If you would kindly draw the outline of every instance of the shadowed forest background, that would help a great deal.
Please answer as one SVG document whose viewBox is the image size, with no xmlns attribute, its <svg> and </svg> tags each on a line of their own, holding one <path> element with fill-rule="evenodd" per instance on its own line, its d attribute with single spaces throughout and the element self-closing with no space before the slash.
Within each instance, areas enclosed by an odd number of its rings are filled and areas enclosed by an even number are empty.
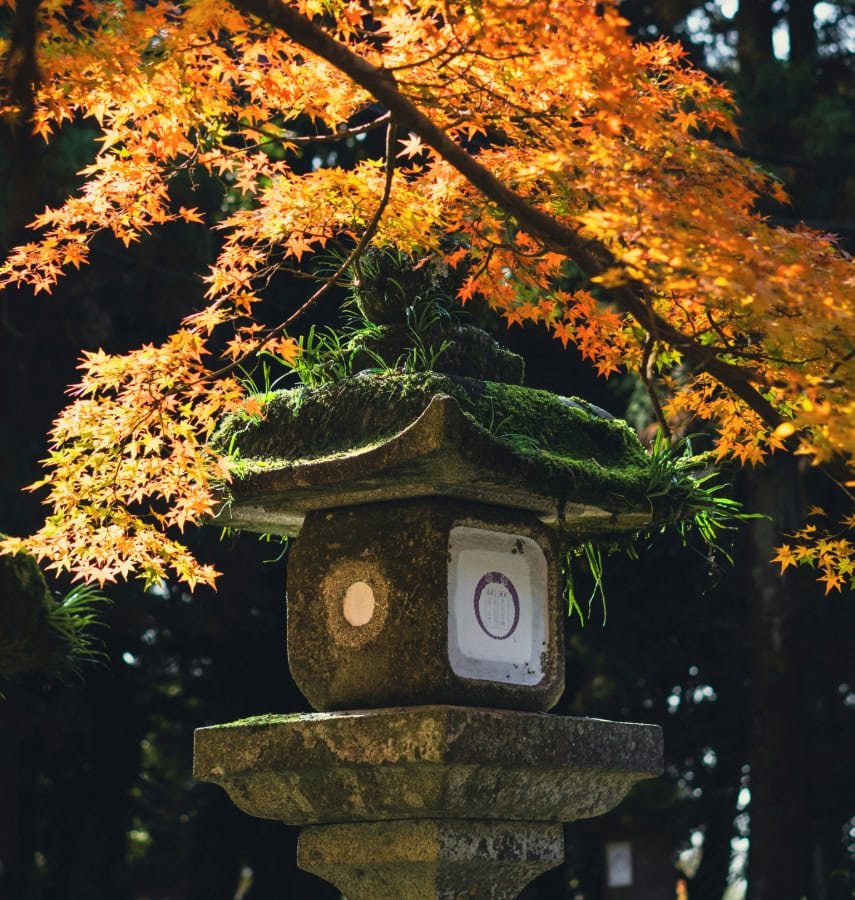
<svg viewBox="0 0 855 900">
<path fill-rule="evenodd" d="M 720 900 L 726 890 L 758 900 L 855 898 L 855 607 L 852 596 L 826 595 L 805 571 L 781 577 L 768 561 L 781 532 L 799 526 L 808 501 L 834 505 L 832 490 L 806 468 L 774 462 L 762 471 L 729 469 L 736 497 L 768 516 L 731 535 L 734 566 L 718 565 L 669 537 L 642 546 L 639 561 L 611 556 L 606 565 L 607 623 L 597 600 L 587 625 L 567 621 L 567 690 L 555 712 L 658 723 L 665 729 L 666 771 L 605 818 L 567 826 L 567 863 L 529 888 L 527 898 L 672 898 L 677 878 L 685 879 L 689 900 Z M 333 889 L 294 868 L 296 829 L 244 816 L 215 786 L 194 783 L 190 774 L 193 728 L 261 713 L 307 710 L 288 673 L 285 651 L 284 559 L 279 545 L 248 536 L 221 538 L 213 527 L 191 537 L 224 574 L 217 592 L 164 585 L 145 593 L 135 585 L 111 587 L 99 630 L 104 660 L 62 680 L 33 675 L 3 682 L 0 704 L 0 900 L 259 900 L 336 897 Z M 695 61 L 729 82 L 739 98 L 744 152 L 784 180 L 794 204 L 767 211 L 772 218 L 836 233 L 850 253 L 855 247 L 855 5 L 804 0 L 747 0 L 737 7 L 693 0 L 627 0 L 622 9 L 640 39 L 668 36 L 683 41 Z M 204 286 L 198 278 L 215 254 L 211 231 L 175 224 L 127 251 L 109 237 L 97 240 L 92 266 L 66 279 L 52 297 L 11 293 L 0 301 L 0 373 L 4 387 L 0 429 L 0 531 L 17 534 L 35 529 L 42 513 L 37 497 L 18 490 L 36 479 L 49 424 L 59 410 L 81 349 L 125 350 L 168 334 L 176 321 L 198 306 Z M 37 211 L 67 194 L 94 152 L 93 132 L 82 122 L 69 125 L 51 146 L 4 123 L 0 151 L 0 240 L 4 251 L 26 237 L 24 226 Z M 527 385 L 583 396 L 650 434 L 650 412 L 633 382 L 598 380 L 574 354 L 534 327 L 506 329 L 474 310 L 475 319 L 527 359 Z M 638 868 L 650 868 L 651 894 L 607 891 L 604 874 L 604 844 L 632 840 Z M 306 167 L 323 165 L 327 154 L 357 158 L 380 151 L 368 141 L 321 147 L 305 158 Z M 237 201 L 228 184 L 202 183 L 208 215 L 215 218 Z M 17 19 L 4 8 L 0 31 L 22 33 L 27 5 L 19 3 Z M 336 324 L 336 300 L 328 299 L 312 321 Z M 300 283 L 273 288 L 303 295 Z M 579 568 L 579 595 L 584 597 L 585 571 Z"/>
</svg>

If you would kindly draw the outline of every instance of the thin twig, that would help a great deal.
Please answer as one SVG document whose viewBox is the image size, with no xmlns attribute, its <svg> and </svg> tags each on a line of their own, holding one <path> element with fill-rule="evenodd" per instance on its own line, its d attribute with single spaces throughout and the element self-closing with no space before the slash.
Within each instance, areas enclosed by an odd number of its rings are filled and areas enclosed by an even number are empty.
<svg viewBox="0 0 855 900">
<path fill-rule="evenodd" d="M 358 242 L 334 273 L 325 280 L 316 291 L 282 322 L 268 329 L 260 338 L 261 344 L 282 333 L 313 306 L 335 286 L 339 283 L 339 279 L 361 256 L 374 236 L 390 199 L 395 166 L 395 143 L 397 131 L 395 123 L 390 119 L 387 127 L 385 147 L 385 178 L 383 191 L 379 203 Z M 231 371 L 242 363 L 250 356 L 249 352 L 226 366 L 210 374 L 211 378 L 218 377 Z"/>
<path fill-rule="evenodd" d="M 241 127 L 256 132 L 269 139 L 267 143 L 282 143 L 300 146 L 321 143 L 330 143 L 367 133 L 389 122 L 391 118 L 391 114 L 387 112 L 367 123 L 360 125 L 338 129 L 334 132 L 326 135 L 299 135 L 289 132 L 282 134 L 276 134 L 261 127 L 245 124 Z"/>
<path fill-rule="evenodd" d="M 335 273 L 327 278 L 324 282 L 299 308 L 280 324 L 267 331 L 265 340 L 282 332 L 319 300 L 338 282 L 340 278 L 360 257 L 374 236 L 390 198 L 395 166 L 394 144 L 397 130 L 394 122 L 390 120 L 387 129 L 385 151 L 386 155 L 384 188 L 377 208 L 359 240 L 351 252 L 338 268 Z"/>
<path fill-rule="evenodd" d="M 639 369 L 639 373 L 648 395 L 657 421 L 664 436 L 670 441 L 672 437 L 672 433 L 654 385 L 656 353 L 656 340 L 651 332 L 647 332 L 644 340 L 642 361 Z"/>
</svg>

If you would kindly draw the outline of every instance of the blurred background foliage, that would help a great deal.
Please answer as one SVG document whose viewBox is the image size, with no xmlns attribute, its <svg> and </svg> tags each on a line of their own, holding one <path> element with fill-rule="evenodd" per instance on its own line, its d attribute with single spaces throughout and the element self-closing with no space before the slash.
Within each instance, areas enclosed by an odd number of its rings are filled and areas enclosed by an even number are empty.
<svg viewBox="0 0 855 900">
<path fill-rule="evenodd" d="M 832 489 L 792 463 L 774 463 L 762 471 L 732 470 L 735 495 L 772 518 L 748 523 L 730 540 L 734 566 L 718 568 L 702 554 L 663 539 L 642 547 L 639 561 L 610 557 L 605 570 L 609 622 L 604 628 L 596 605 L 587 627 L 567 621 L 567 687 L 559 713 L 661 723 L 665 731 L 667 773 L 603 819 L 567 826 L 567 863 L 527 889 L 528 898 L 672 898 L 679 878 L 691 900 L 728 898 L 838 900 L 855 897 L 855 608 L 852 597 L 823 594 L 803 571 L 781 578 L 769 561 L 779 530 L 797 525 L 810 499 L 833 507 Z M 164 584 L 146 593 L 134 585 L 110 588 L 95 631 L 104 655 L 77 675 L 53 664 L 0 682 L 0 900 L 261 900 L 335 897 L 334 890 L 294 868 L 295 829 L 246 817 L 214 786 L 194 783 L 190 775 L 193 728 L 259 713 L 306 710 L 290 678 L 285 657 L 284 566 L 277 547 L 245 535 L 221 539 L 212 529 L 192 537 L 224 573 L 217 593 Z M 855 5 L 805 0 L 626 0 L 622 8 L 639 39 L 667 36 L 684 42 L 695 62 L 732 84 L 742 108 L 743 152 L 784 180 L 794 204 L 765 210 L 776 221 L 807 224 L 839 235 L 844 247 L 855 251 Z M 0 531 L 20 534 L 37 526 L 39 500 L 18 490 L 37 478 L 48 426 L 62 405 L 81 348 L 121 351 L 166 334 L 201 298 L 199 274 L 214 255 L 216 236 L 202 228 L 176 223 L 126 251 L 107 238 L 98 240 L 90 267 L 66 279 L 53 297 L 11 294 L 0 299 L 0 375 L 5 386 L 0 423 Z M 87 123 L 73 123 L 48 147 L 5 122 L 0 143 L 0 242 L 4 250 L 21 239 L 31 215 L 74 188 L 77 172 L 95 150 Z M 527 358 L 528 385 L 581 396 L 631 421 L 649 439 L 649 414 L 634 384 L 599 382 L 575 356 L 534 328 L 506 329 L 473 309 L 473 318 Z M 613 841 L 630 841 L 649 888 L 610 889 L 605 881 L 604 847 Z M 210 181 L 186 204 L 205 208 L 211 222 L 238 200 L 228 185 Z M 355 159 L 380 151 L 369 141 L 315 148 L 304 165 L 323 165 L 329 152 Z M 283 280 L 271 286 L 271 319 L 296 300 L 306 287 Z M 334 302 L 305 326 L 336 324 Z M 50 584 L 59 597 L 70 586 Z"/>
</svg>

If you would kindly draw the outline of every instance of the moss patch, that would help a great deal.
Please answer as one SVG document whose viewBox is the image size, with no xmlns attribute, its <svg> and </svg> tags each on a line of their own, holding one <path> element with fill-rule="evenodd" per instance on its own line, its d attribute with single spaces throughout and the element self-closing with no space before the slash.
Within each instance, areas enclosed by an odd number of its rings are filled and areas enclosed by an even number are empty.
<svg viewBox="0 0 855 900">
<path fill-rule="evenodd" d="M 558 458 L 578 459 L 595 457 L 603 465 L 645 464 L 646 454 L 634 433 L 624 422 L 608 417 L 583 400 L 563 398 L 548 392 L 512 385 L 430 373 L 409 375 L 362 375 L 340 383 L 310 389 L 300 387 L 273 393 L 266 403 L 263 417 L 255 420 L 240 412 L 225 419 L 213 442 L 220 452 L 236 454 L 257 465 L 323 458 L 373 445 L 391 437 L 416 419 L 435 396 L 445 394 L 454 397 L 471 420 L 494 439 L 523 452 L 542 452 Z"/>
<path fill-rule="evenodd" d="M 407 375 L 386 374 L 357 376 L 341 383 L 314 388 L 295 388 L 271 395 L 259 420 L 238 413 L 226 420 L 213 440 L 216 448 L 243 461 L 246 474 L 349 454 L 385 442 L 416 420 L 436 395 L 452 396 L 481 437 L 512 452 L 525 477 L 536 481 L 538 488 L 560 498 L 617 499 L 617 507 L 633 506 L 643 498 L 649 471 L 649 460 L 635 433 L 624 422 L 612 418 L 582 400 L 563 398 L 548 392 L 514 385 L 431 373 Z"/>
</svg>

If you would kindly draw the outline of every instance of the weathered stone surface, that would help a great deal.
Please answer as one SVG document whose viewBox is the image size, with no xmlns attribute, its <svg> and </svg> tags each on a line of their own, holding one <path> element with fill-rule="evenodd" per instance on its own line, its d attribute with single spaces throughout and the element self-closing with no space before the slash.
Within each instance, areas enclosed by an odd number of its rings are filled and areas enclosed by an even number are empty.
<svg viewBox="0 0 855 900">
<path fill-rule="evenodd" d="M 560 822 L 602 815 L 620 802 L 635 782 L 658 775 L 662 769 L 662 736 L 659 727 L 529 713 L 448 706 L 429 706 L 340 713 L 261 717 L 195 731 L 194 776 L 221 785 L 240 809 L 252 815 L 300 825 L 435 817 Z"/>
<path fill-rule="evenodd" d="M 29 672 L 56 672 L 68 665 L 73 651 L 74 624 L 71 615 L 61 619 L 56 613 L 62 611 L 52 596 L 41 570 L 33 557 L 20 553 L 13 556 L 7 555 L 0 556 L 0 676 L 21 674 Z M 60 629 L 63 624 L 67 627 L 65 633 Z"/>
<path fill-rule="evenodd" d="M 535 519 L 499 509 L 438 499 L 401 502 L 390 502 L 310 514 L 288 560 L 288 660 L 295 682 L 316 710 L 440 703 L 545 711 L 555 704 L 564 688 L 564 652 L 560 602 L 560 573 L 553 533 Z M 493 565 L 509 572 L 540 548 L 546 571 L 542 582 L 517 595 L 526 628 L 506 639 L 485 639 L 494 662 L 470 662 L 460 651 L 458 607 L 449 616 L 449 534 L 462 527 L 474 529 L 478 535 L 508 535 L 509 552 L 490 556 Z M 349 589 L 364 593 L 373 605 L 370 617 L 361 625 L 352 625 L 344 613 Z M 513 661 L 503 664 L 497 658 L 506 652 Z M 464 612 L 475 622 L 472 602 Z"/>
<path fill-rule="evenodd" d="M 350 900 L 477 900 L 514 900 L 531 880 L 563 861 L 563 834 L 560 826 L 541 823 L 452 820 L 421 820 L 341 825 L 313 826 L 302 830 L 298 846 L 298 865 L 335 885 Z"/>
<path fill-rule="evenodd" d="M 436 322 L 421 339 L 427 352 L 436 352 L 444 345 L 445 349 L 433 363 L 433 370 L 440 373 L 518 385 L 524 382 L 524 361 L 522 357 L 502 347 L 490 335 L 478 328 L 460 323 Z M 391 369 L 397 368 L 413 344 L 413 334 L 407 323 L 387 323 L 350 341 L 350 346 L 355 350 L 354 369 L 377 369 L 379 356 Z"/>
<path fill-rule="evenodd" d="M 645 493 L 650 463 L 636 435 L 624 423 L 608 418 L 589 404 L 522 387 L 428 373 L 410 376 L 394 375 L 365 376 L 315 389 L 296 389 L 273 394 L 260 421 L 237 414 L 227 419 L 213 443 L 223 451 L 238 455 L 242 462 L 218 521 L 241 529 L 296 535 L 308 511 L 398 499 L 441 496 L 529 511 L 572 536 L 634 531 L 651 521 L 652 506 Z"/>
</svg>

